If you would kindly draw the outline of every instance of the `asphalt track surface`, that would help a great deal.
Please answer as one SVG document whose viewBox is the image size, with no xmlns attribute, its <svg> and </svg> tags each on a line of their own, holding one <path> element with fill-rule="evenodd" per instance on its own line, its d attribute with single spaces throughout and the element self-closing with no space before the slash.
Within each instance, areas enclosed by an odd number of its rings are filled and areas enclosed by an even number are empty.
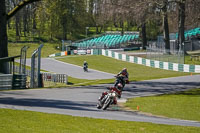
<svg viewBox="0 0 200 133">
<path fill-rule="evenodd" d="M 95 70 L 91 69 L 90 68 L 88 72 L 84 72 L 82 67 L 75 65 L 66 63 L 56 60 L 53 58 L 42 58 L 41 61 L 41 69 L 44 70 L 55 73 L 60 74 L 67 74 L 69 76 L 80 79 L 96 80 L 101 79 L 110 79 L 114 78 L 114 74 L 112 74 Z M 31 66 L 31 60 L 29 59 L 27 59 L 27 63 L 25 63 L 29 66 Z"/>
<path fill-rule="evenodd" d="M 6 108 L 22 110 L 27 110 L 40 112 L 69 115 L 75 116 L 95 118 L 115 120 L 133 121 L 140 122 L 147 122 L 159 124 L 175 125 L 188 126 L 200 127 L 200 122 L 191 121 L 174 119 L 154 116 L 142 114 L 138 112 L 125 111 L 116 106 L 111 107 L 105 111 L 96 109 L 97 100 L 103 91 L 106 91 L 106 87 L 111 85 L 98 85 L 96 86 L 79 87 L 71 88 L 65 88 L 43 89 L 20 90 L 12 91 L 0 91 L 0 108 Z M 126 86 L 122 96 L 121 101 L 128 98 L 132 97 L 147 96 L 151 95 L 164 94 L 177 91 L 182 91 L 187 89 L 196 88 L 200 88 L 200 75 L 196 75 L 194 76 L 187 76 L 181 77 L 152 80 L 137 82 L 133 82 L 127 85 Z"/>
</svg>

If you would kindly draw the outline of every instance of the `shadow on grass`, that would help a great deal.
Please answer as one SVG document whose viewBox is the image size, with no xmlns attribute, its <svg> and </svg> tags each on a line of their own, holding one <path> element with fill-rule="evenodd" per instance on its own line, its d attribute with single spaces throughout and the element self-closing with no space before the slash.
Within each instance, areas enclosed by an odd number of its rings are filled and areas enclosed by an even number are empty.
<svg viewBox="0 0 200 133">
<path fill-rule="evenodd" d="M 178 95 L 193 95 L 200 96 L 200 88 L 198 89 L 193 89 L 188 91 L 178 92 L 174 94 Z"/>
</svg>

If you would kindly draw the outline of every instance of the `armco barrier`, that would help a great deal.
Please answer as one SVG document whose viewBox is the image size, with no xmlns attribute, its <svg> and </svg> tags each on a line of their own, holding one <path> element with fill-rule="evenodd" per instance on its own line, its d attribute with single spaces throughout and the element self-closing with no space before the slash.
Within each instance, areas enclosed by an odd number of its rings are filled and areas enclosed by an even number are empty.
<svg viewBox="0 0 200 133">
<path fill-rule="evenodd" d="M 182 64 L 167 62 L 152 60 L 139 57 L 131 56 L 129 56 L 125 54 L 121 54 L 113 51 L 108 50 L 104 50 L 103 48 L 102 53 L 102 55 L 106 56 L 120 60 L 129 62 L 133 63 L 147 66 L 157 68 L 168 70 L 183 72 L 200 73 L 200 65 L 196 65 Z"/>
<path fill-rule="evenodd" d="M 12 89 L 13 75 L 11 74 L 0 74 L 0 90 L 8 89 Z"/>
</svg>

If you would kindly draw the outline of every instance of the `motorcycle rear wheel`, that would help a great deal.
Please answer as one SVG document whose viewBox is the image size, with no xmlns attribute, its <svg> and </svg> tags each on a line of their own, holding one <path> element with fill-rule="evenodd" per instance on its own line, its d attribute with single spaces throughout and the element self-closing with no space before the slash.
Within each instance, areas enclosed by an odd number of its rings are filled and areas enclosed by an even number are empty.
<svg viewBox="0 0 200 133">
<path fill-rule="evenodd" d="M 101 109 L 102 108 L 102 104 L 99 102 L 101 102 L 100 100 L 97 104 L 97 109 Z"/>
</svg>

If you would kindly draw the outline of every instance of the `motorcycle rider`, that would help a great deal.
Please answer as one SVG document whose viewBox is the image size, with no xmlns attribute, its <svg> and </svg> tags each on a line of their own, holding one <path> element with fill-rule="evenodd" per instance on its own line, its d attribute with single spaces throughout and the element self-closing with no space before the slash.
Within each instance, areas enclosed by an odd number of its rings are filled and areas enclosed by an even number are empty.
<svg viewBox="0 0 200 133">
<path fill-rule="evenodd" d="M 129 79 L 129 74 L 127 70 L 127 68 L 123 68 L 122 71 L 120 71 L 117 75 L 117 77 L 120 76 L 122 77 L 120 79 L 121 81 L 124 89 L 125 84 L 128 83 L 129 83 L 128 77 Z M 114 87 L 115 86 L 116 87 L 120 81 L 118 79 L 117 81 L 116 79 Z"/>
<path fill-rule="evenodd" d="M 106 95 L 109 93 L 109 91 L 113 90 L 115 90 L 117 92 L 118 96 L 118 98 L 121 98 L 121 94 L 122 94 L 123 87 L 121 83 L 120 83 L 115 87 L 116 86 L 112 87 L 109 87 L 106 89 L 110 90 L 108 91 L 103 92 L 101 97 L 99 99 L 100 102 L 104 97 Z M 117 100 L 115 97 L 113 104 L 117 104 Z"/>
<path fill-rule="evenodd" d="M 83 66 L 84 72 L 86 70 L 87 72 L 88 67 L 88 63 L 85 61 L 84 60 Z"/>
</svg>

